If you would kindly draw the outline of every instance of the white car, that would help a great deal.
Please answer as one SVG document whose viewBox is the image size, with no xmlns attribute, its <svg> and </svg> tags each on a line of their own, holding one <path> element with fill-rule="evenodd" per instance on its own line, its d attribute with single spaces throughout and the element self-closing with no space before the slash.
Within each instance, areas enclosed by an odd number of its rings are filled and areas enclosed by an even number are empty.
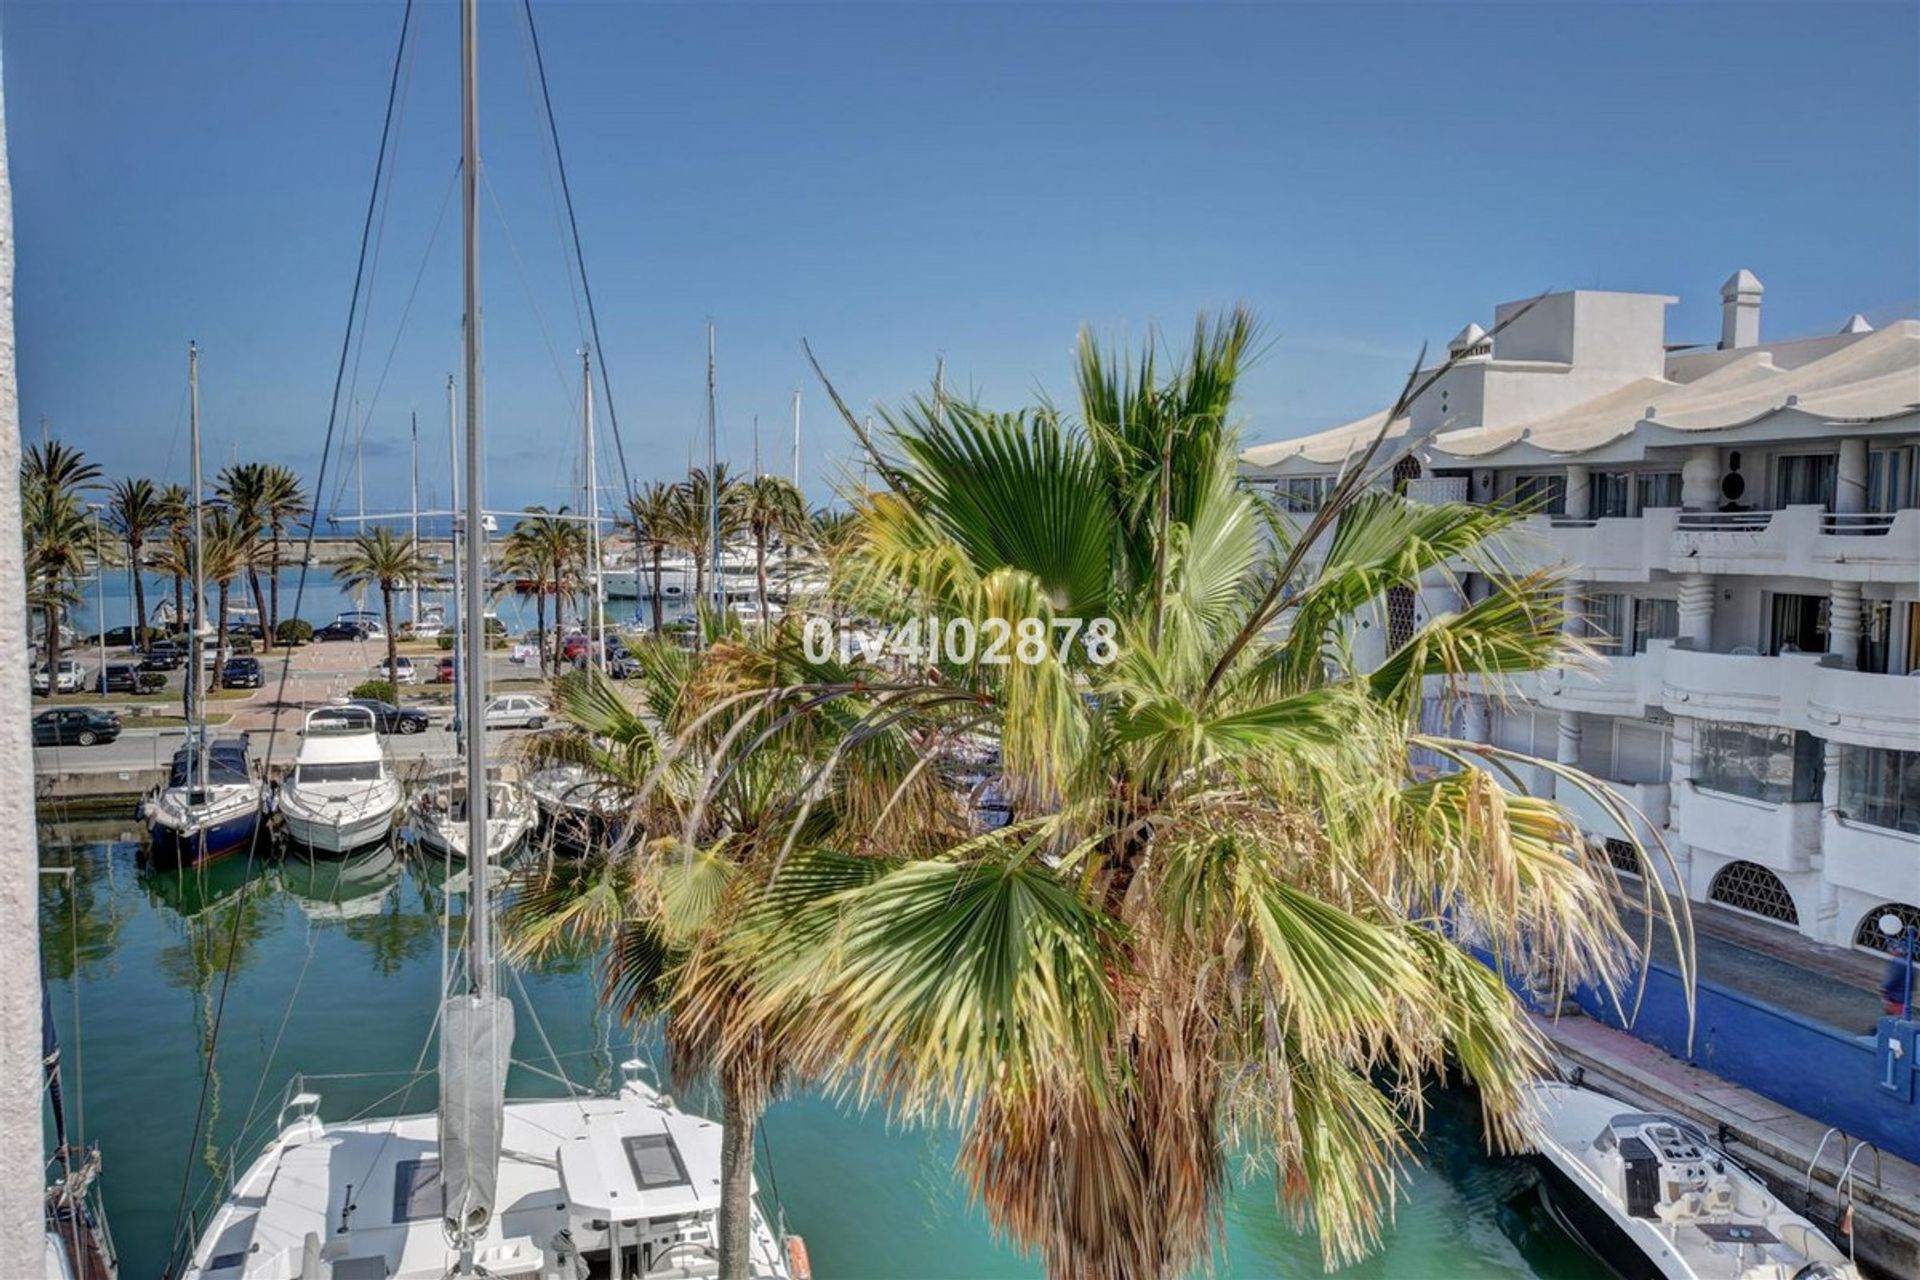
<svg viewBox="0 0 1920 1280">
<path fill-rule="evenodd" d="M 397 685 L 410 685 L 419 683 L 419 673 L 409 657 L 403 655 L 397 658 L 394 671 L 390 677 L 386 662 L 377 663 L 371 669 L 372 676 L 379 680 L 390 680 Z"/>
<path fill-rule="evenodd" d="M 57 685 L 57 691 L 62 694 L 80 691 L 83 683 L 83 674 L 79 662 L 72 658 L 61 658 L 56 679 L 50 680 L 48 668 L 43 664 L 34 671 L 31 678 L 32 692 L 44 694 Z"/>
<path fill-rule="evenodd" d="M 533 729 L 543 728 L 553 715 L 549 706 L 541 699 L 532 695 L 510 694 L 497 697 L 487 703 L 484 714 L 486 728 L 497 729 L 523 727 Z"/>
</svg>

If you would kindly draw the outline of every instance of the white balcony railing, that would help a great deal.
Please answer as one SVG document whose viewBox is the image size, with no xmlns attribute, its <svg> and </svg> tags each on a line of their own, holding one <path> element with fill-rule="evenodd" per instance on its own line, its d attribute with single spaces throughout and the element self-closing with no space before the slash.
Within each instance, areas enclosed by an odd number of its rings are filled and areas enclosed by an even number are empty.
<svg viewBox="0 0 1920 1280">
<path fill-rule="evenodd" d="M 1802 872 L 1810 869 L 1819 846 L 1821 813 L 1818 801 L 1771 803 L 1704 789 L 1687 780 L 1672 783 L 1672 823 L 1680 839 L 1688 844 L 1759 863 L 1780 872 Z"/>
<path fill-rule="evenodd" d="M 1821 833 L 1825 877 L 1836 883 L 1859 891 L 1881 901 L 1907 901 L 1911 898 L 1916 870 L 1920 865 L 1920 837 L 1849 820 L 1840 814 L 1826 814 Z"/>
<path fill-rule="evenodd" d="M 1675 645 L 1666 650 L 1658 703 L 1674 715 L 1723 721 L 1736 721 L 1803 730 L 1821 738 L 1860 745 L 1909 750 L 1920 740 L 1920 675 L 1895 676 L 1842 668 L 1819 654 L 1788 654 L 1769 656 L 1710 653 Z"/>
</svg>

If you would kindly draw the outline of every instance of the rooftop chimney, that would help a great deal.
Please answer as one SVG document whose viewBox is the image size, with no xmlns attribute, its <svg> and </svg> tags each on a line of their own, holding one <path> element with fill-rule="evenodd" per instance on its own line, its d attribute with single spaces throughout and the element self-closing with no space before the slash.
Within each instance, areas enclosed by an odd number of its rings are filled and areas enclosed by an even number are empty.
<svg viewBox="0 0 1920 1280">
<path fill-rule="evenodd" d="M 1721 289 L 1723 321 L 1720 349 L 1737 349 L 1757 346 L 1760 338 L 1760 312 L 1764 286 L 1750 270 L 1742 269 L 1732 275 L 1724 284 Z"/>
</svg>

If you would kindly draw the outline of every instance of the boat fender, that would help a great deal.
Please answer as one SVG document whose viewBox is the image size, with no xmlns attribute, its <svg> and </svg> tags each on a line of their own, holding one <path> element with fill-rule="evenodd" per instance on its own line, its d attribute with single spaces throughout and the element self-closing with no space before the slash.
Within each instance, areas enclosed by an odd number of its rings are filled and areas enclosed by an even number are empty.
<svg viewBox="0 0 1920 1280">
<path fill-rule="evenodd" d="M 1826 1263 L 1818 1262 L 1813 1262 L 1804 1266 L 1794 1273 L 1792 1280 L 1840 1280 L 1839 1273 Z"/>
</svg>

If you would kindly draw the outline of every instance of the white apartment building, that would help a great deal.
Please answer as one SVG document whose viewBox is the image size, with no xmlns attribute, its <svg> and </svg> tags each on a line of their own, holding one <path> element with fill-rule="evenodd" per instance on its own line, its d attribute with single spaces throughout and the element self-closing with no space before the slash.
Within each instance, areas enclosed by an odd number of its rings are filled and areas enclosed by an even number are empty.
<svg viewBox="0 0 1920 1280">
<path fill-rule="evenodd" d="M 1464 355 L 1392 430 L 1416 443 L 1393 477 L 1409 496 L 1429 501 L 1526 502 L 1534 512 L 1500 552 L 1513 569 L 1556 567 L 1568 575 L 1574 628 L 1605 656 L 1594 671 L 1552 671 L 1508 691 L 1470 695 L 1453 728 L 1466 736 L 1579 766 L 1611 782 L 1672 848 L 1688 895 L 1775 921 L 1826 944 L 1880 946 L 1873 920 L 1889 909 L 1920 925 L 1920 497 L 1915 480 L 1920 428 L 1920 320 L 1875 330 L 1857 315 L 1832 335 L 1765 342 L 1761 336 L 1762 283 L 1744 269 L 1725 282 L 1719 344 L 1668 347 L 1664 295 L 1579 291 L 1550 295 L 1494 337 L 1470 324 L 1449 348 Z M 1254 447 L 1243 454 L 1243 474 L 1287 509 L 1310 509 L 1384 414 L 1302 438 Z M 1456 573 L 1390 599 L 1355 626 L 1377 654 L 1484 588 L 1477 574 Z M 1596 804 L 1562 786 L 1561 796 L 1627 871 L 1634 853 Z M 1495 326 L 1524 304 L 1499 306 Z"/>
</svg>

